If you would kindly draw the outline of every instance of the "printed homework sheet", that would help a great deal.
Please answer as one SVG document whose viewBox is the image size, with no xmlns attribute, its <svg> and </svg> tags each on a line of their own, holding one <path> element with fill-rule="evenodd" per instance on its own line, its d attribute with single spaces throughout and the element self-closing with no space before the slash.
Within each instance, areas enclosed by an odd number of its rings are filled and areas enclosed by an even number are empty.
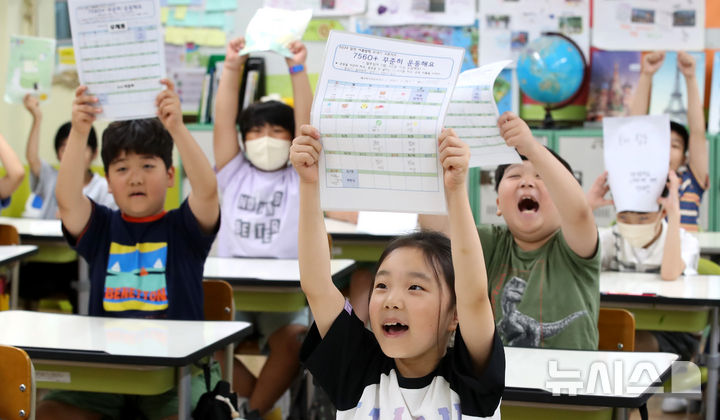
<svg viewBox="0 0 720 420">
<path fill-rule="evenodd" d="M 605 167 L 608 172 L 608 182 L 617 211 L 652 212 L 659 210 L 657 200 L 665 187 L 669 168 L 670 150 L 670 126 L 668 114 L 663 115 L 603 118 L 604 155 Z"/>
<path fill-rule="evenodd" d="M 439 214 L 446 212 L 442 172 L 438 156 L 437 140 L 464 55 L 464 49 L 332 31 L 327 41 L 323 69 L 317 85 L 312 111 L 312 123 L 320 131 L 323 150 L 319 160 L 321 207 L 330 210 L 365 210 Z"/>
<path fill-rule="evenodd" d="M 509 163 L 521 163 L 520 157 L 514 148 L 508 147 L 500 134 L 497 122 L 499 115 L 494 99 L 493 87 L 495 80 L 499 74 L 511 61 L 505 60 L 466 71 L 459 75 L 448 110 L 445 121 L 445 127 L 454 129 L 459 138 L 469 145 L 471 152 L 470 167 L 486 167 Z"/>
<path fill-rule="evenodd" d="M 165 76 L 165 60 L 159 0 L 137 0 L 109 2 L 94 0 L 69 0 L 70 16 L 73 44 L 80 82 L 89 87 L 89 92 L 97 97 L 104 111 L 98 117 L 111 120 L 125 120 L 152 117 L 156 116 L 155 97 L 164 88 L 158 81 Z"/>
</svg>

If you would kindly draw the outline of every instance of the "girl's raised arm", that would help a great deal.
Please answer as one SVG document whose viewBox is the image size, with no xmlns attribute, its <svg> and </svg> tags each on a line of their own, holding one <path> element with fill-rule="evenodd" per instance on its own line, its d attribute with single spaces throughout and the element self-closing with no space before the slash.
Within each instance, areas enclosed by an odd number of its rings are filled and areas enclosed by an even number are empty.
<svg viewBox="0 0 720 420">
<path fill-rule="evenodd" d="M 290 152 L 290 160 L 300 177 L 300 202 L 298 240 L 298 250 L 301 286 L 306 296 L 321 337 L 325 336 L 330 327 L 344 307 L 344 298 L 332 281 L 330 266 L 330 253 L 323 215 L 320 206 L 318 183 L 318 161 L 321 150 L 320 135 L 317 129 L 309 125 L 305 125 L 300 128 L 300 136 L 294 139 Z"/>
<path fill-rule="evenodd" d="M 482 370 L 491 353 L 495 327 L 491 306 L 488 296 L 487 276 L 482 248 L 470 207 L 466 184 L 470 153 L 469 147 L 457 137 L 453 129 L 444 129 L 439 138 L 439 156 L 444 172 L 444 182 L 449 218 L 449 223 L 457 305 L 457 315 L 463 338 L 478 371 Z"/>
</svg>

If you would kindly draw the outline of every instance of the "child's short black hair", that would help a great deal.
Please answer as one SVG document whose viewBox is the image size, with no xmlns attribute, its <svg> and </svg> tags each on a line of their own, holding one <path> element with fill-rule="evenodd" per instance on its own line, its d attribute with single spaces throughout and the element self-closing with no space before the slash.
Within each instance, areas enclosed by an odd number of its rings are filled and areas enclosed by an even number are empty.
<svg viewBox="0 0 720 420">
<path fill-rule="evenodd" d="M 502 179 L 506 170 L 511 164 L 505 164 L 497 166 L 495 173 L 495 191 L 498 191 L 499 184 Z M 574 173 L 569 163 L 565 160 L 559 155 L 551 149 L 546 146 L 544 147 L 571 173 L 575 177 Z M 526 156 L 520 154 L 520 156 L 523 161 L 528 160 Z"/>
<path fill-rule="evenodd" d="M 452 260 L 451 246 L 450 239 L 442 233 L 436 231 L 426 230 L 421 230 L 397 238 L 390 242 L 379 258 L 377 265 L 378 268 L 390 253 L 397 249 L 406 247 L 420 250 L 423 254 L 429 267 L 432 269 L 438 281 L 444 279 L 450 291 L 450 303 L 451 307 L 455 306 L 454 270 Z"/>
<path fill-rule="evenodd" d="M 682 138 L 683 142 L 683 154 L 686 154 L 688 149 L 689 143 L 689 134 L 686 128 L 681 124 L 674 121 L 670 121 L 670 126 L 671 132 L 675 132 Z"/>
<path fill-rule="evenodd" d="M 295 136 L 295 125 L 293 108 L 279 101 L 268 101 L 251 104 L 238 115 L 238 123 L 243 142 L 248 131 L 254 127 L 261 126 L 267 124 L 281 126 L 291 134 L 291 138 Z"/>
<path fill-rule="evenodd" d="M 162 159 L 167 169 L 172 167 L 172 157 L 173 141 L 171 135 L 157 118 L 117 121 L 110 124 L 103 132 L 101 156 L 106 174 L 109 166 L 122 152 L 156 156 Z"/>
<path fill-rule="evenodd" d="M 56 133 L 54 142 L 54 146 L 56 154 L 57 155 L 60 148 L 65 142 L 69 136 L 71 128 L 71 122 L 66 122 L 59 127 Z M 95 129 L 91 125 L 91 129 L 88 137 L 87 146 L 91 148 L 93 154 L 97 153 L 97 147 L 98 143 Z"/>
</svg>

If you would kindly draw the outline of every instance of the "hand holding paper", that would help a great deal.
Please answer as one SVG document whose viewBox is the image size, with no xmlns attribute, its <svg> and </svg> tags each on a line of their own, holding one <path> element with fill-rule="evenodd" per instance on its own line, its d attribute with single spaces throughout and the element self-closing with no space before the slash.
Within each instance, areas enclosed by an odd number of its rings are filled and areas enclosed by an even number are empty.
<svg viewBox="0 0 720 420">
<path fill-rule="evenodd" d="M 168 131 L 172 134 L 177 129 L 183 125 L 181 108 L 180 104 L 180 100 L 174 89 L 174 85 L 169 79 L 163 79 L 159 82 L 167 87 L 158 94 L 156 99 L 157 115 L 160 120 Z"/>
<path fill-rule="evenodd" d="M 240 51 L 244 49 L 245 45 L 245 37 L 237 37 L 229 42 L 226 48 L 226 55 L 224 65 L 228 70 L 239 71 L 243 68 L 242 67 L 247 60 L 247 54 L 240 54 Z"/>
<path fill-rule="evenodd" d="M 679 220 L 680 215 L 679 196 L 679 179 L 674 170 L 668 170 L 668 181 L 666 185 L 668 189 L 668 193 L 667 197 L 660 197 L 657 201 L 666 211 L 669 219 L 672 218 L 676 218 Z"/>
<path fill-rule="evenodd" d="M 610 189 L 610 188 L 607 182 L 608 176 L 608 172 L 606 171 L 599 175 L 593 183 L 586 196 L 587 201 L 593 210 L 609 205 L 613 205 L 614 203 L 612 199 L 605 198 Z"/>
<path fill-rule="evenodd" d="M 292 42 L 287 46 L 292 56 L 285 59 L 289 67 L 296 65 L 304 65 L 306 61 L 307 55 L 307 48 L 301 41 L 297 40 Z"/>
<path fill-rule="evenodd" d="M 96 120 L 96 115 L 102 112 L 102 108 L 98 105 L 98 101 L 97 97 L 87 94 L 88 88 L 87 86 L 81 85 L 76 89 L 75 98 L 73 101 L 71 122 L 73 131 L 76 131 L 84 136 L 89 134 L 92 124 Z"/>
<path fill-rule="evenodd" d="M 320 134 L 312 125 L 303 125 L 301 128 L 301 136 L 296 137 L 293 141 L 290 150 L 290 160 L 303 183 L 318 183 L 318 167 L 319 155 L 322 149 L 322 146 L 319 140 Z"/>
<path fill-rule="evenodd" d="M 453 129 L 444 129 L 438 138 L 439 146 L 439 158 L 443 167 L 444 177 L 444 185 L 446 191 L 454 191 L 458 189 L 465 189 L 465 186 L 469 164 L 470 156 L 470 150 L 467 144 L 460 140 Z"/>
<path fill-rule="evenodd" d="M 42 118 L 42 113 L 40 109 L 39 102 L 37 98 L 31 94 L 27 93 L 23 99 L 23 103 L 25 107 L 32 115 L 34 119 Z"/>
<path fill-rule="evenodd" d="M 522 155 L 529 156 L 531 148 L 539 144 L 535 139 L 527 123 L 515 114 L 508 111 L 503 114 L 498 120 L 497 124 L 499 128 L 500 134 L 503 138 L 508 146 L 514 148 Z"/>
<path fill-rule="evenodd" d="M 653 212 L 658 210 L 658 200 L 665 185 L 669 167 L 670 145 L 670 128 L 668 115 L 655 115 L 618 118 L 603 118 L 604 153 L 605 165 L 608 172 L 608 182 L 613 195 L 616 211 Z"/>
<path fill-rule="evenodd" d="M 291 42 L 301 39 L 312 16 L 312 9 L 308 9 L 296 11 L 263 7 L 257 10 L 246 30 L 246 46 L 240 51 L 241 55 L 257 51 L 274 51 L 288 58 L 293 58 L 293 54 L 288 47 Z"/>
</svg>

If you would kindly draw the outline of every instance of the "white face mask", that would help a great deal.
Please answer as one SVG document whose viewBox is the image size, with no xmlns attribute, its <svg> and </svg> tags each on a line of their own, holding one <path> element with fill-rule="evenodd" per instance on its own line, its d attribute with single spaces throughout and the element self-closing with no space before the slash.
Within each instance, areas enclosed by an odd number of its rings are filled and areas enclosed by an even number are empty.
<svg viewBox="0 0 720 420">
<path fill-rule="evenodd" d="M 246 155 L 250 162 L 256 167 L 265 171 L 274 171 L 283 167 L 288 161 L 291 142 L 287 140 L 266 136 L 251 140 L 245 142 Z"/>
<path fill-rule="evenodd" d="M 617 221 L 617 224 L 620 235 L 630 243 L 634 248 L 642 248 L 650 243 L 657 234 L 660 226 L 659 220 L 653 223 L 643 224 L 628 224 Z"/>
</svg>

